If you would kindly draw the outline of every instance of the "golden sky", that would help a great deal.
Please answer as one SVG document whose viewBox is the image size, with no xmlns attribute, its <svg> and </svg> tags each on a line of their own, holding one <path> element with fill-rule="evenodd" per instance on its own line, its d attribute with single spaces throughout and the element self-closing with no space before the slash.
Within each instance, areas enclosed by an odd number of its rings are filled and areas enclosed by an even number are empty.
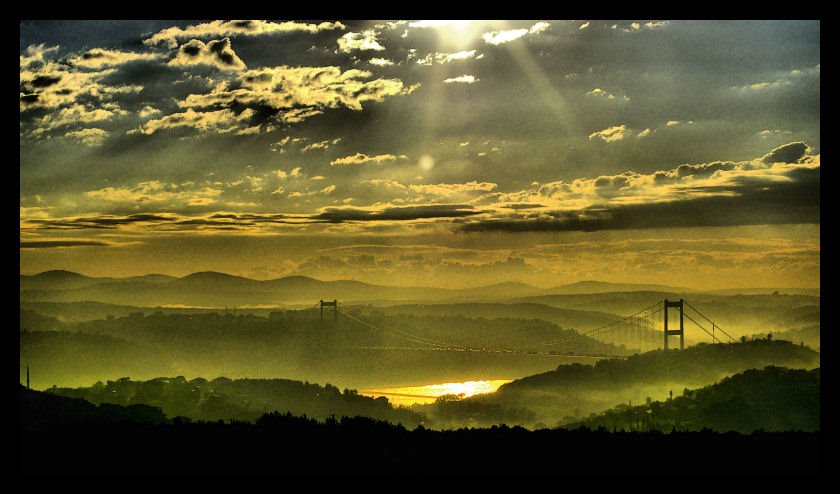
<svg viewBox="0 0 840 494">
<path fill-rule="evenodd" d="M 205 269 L 264 279 L 295 274 L 400 285 L 472 286 L 503 281 L 520 281 L 542 286 L 593 279 L 620 282 L 661 283 L 698 288 L 763 287 L 818 287 L 820 259 L 820 23 L 815 21 L 734 22 L 551 20 L 515 21 L 262 21 L 165 22 L 157 21 L 28 21 L 20 24 L 20 270 L 27 274 L 62 268 L 93 276 L 123 276 L 158 273 L 180 276 Z"/>
</svg>

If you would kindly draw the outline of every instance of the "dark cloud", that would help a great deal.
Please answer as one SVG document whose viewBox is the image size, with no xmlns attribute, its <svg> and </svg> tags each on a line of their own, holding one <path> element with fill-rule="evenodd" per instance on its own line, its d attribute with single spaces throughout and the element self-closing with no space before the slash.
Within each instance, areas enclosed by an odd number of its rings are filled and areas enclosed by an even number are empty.
<svg viewBox="0 0 840 494">
<path fill-rule="evenodd" d="M 719 186 L 687 187 L 683 190 L 690 193 L 690 199 L 656 203 L 614 206 L 599 206 L 576 211 L 558 211 L 543 213 L 531 218 L 517 217 L 476 221 L 461 225 L 457 230 L 463 232 L 520 232 L 587 231 L 722 226 L 784 224 L 820 224 L 820 169 L 801 168 L 789 174 L 790 182 L 770 182 L 745 176 Z M 712 196 L 701 195 L 704 193 L 719 194 Z M 734 195 L 719 195 L 726 192 Z"/>
<path fill-rule="evenodd" d="M 37 88 L 43 88 L 51 86 L 57 84 L 61 80 L 61 76 L 38 76 L 29 82 L 32 87 Z"/>
<path fill-rule="evenodd" d="M 288 216 L 281 214 L 251 214 L 243 213 L 245 214 L 225 213 L 215 213 L 210 216 L 211 219 L 219 219 L 242 220 L 268 221 L 286 218 Z"/>
<path fill-rule="evenodd" d="M 27 249 L 52 248 L 65 247 L 104 246 L 111 245 L 105 242 L 90 240 L 57 240 L 55 241 L 20 241 L 20 249 Z"/>
<path fill-rule="evenodd" d="M 191 40 L 180 47 L 177 57 L 168 63 L 171 65 L 178 66 L 185 66 L 199 64 L 211 65 L 224 70 L 242 70 L 246 68 L 245 64 L 237 55 L 231 47 L 231 43 L 229 38 L 224 38 L 219 40 L 213 40 L 206 43 L 196 39 Z"/>
<path fill-rule="evenodd" d="M 150 223 L 173 222 L 176 218 L 154 214 L 135 214 L 126 216 L 106 216 L 58 219 L 33 219 L 28 221 L 34 224 L 40 225 L 39 229 L 114 229 L 124 225 Z"/>
<path fill-rule="evenodd" d="M 541 204 L 527 203 L 511 203 L 509 204 L 504 204 L 500 205 L 500 207 L 517 210 L 535 209 L 547 207 Z"/>
<path fill-rule="evenodd" d="M 793 142 L 777 147 L 771 151 L 762 158 L 763 163 L 769 164 L 776 163 L 795 163 L 803 157 L 808 150 L 808 146 L 803 142 Z"/>
<path fill-rule="evenodd" d="M 480 211 L 475 211 L 471 205 L 444 205 L 430 205 L 386 208 L 380 211 L 373 211 L 349 208 L 328 208 L 323 212 L 311 218 L 334 223 L 340 223 L 352 221 L 385 221 L 389 220 L 400 221 L 436 218 L 454 218 L 470 216 L 480 214 Z"/>
</svg>

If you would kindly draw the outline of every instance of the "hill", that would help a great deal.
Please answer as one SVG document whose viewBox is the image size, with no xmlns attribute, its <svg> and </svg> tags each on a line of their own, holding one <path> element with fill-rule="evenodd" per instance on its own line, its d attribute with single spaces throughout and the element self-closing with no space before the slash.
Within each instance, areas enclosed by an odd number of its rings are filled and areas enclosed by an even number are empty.
<svg viewBox="0 0 840 494">
<path fill-rule="evenodd" d="M 56 429 L 66 426 L 76 427 L 86 424 L 102 425 L 107 424 L 160 424 L 168 422 L 160 408 L 142 404 L 135 404 L 124 406 L 106 403 L 96 405 L 84 399 L 65 397 L 28 389 L 22 386 L 18 386 L 20 413 L 19 418 L 22 433 L 35 430 Z"/>
<path fill-rule="evenodd" d="M 648 398 L 663 399 L 675 391 L 712 384 L 723 378 L 749 369 L 762 368 L 770 365 L 810 369 L 819 367 L 819 354 L 812 349 L 783 341 L 756 340 L 733 344 L 697 345 L 683 350 L 653 351 L 623 359 L 601 360 L 592 367 L 578 364 L 562 365 L 555 370 L 515 380 L 499 388 L 497 393 L 460 400 L 440 399 L 435 404 L 417 407 L 439 426 L 449 426 L 454 424 L 483 425 L 503 422 L 533 427 L 563 424 L 622 403 L 644 403 Z"/>
<path fill-rule="evenodd" d="M 20 290 L 60 290 L 78 288 L 96 283 L 98 279 L 85 276 L 78 273 L 62 270 L 52 270 L 33 275 L 20 275 Z"/>
<path fill-rule="evenodd" d="M 136 305 L 148 306 L 167 305 L 180 305 L 208 307 L 311 304 L 320 299 L 337 299 L 348 302 L 437 301 L 486 301 L 559 294 L 601 293 L 619 291 L 668 290 L 672 292 L 687 291 L 681 288 L 658 285 L 623 284 L 589 281 L 543 289 L 522 283 L 506 282 L 472 288 L 456 289 L 424 287 L 406 287 L 384 286 L 349 280 L 323 281 L 304 276 L 291 276 L 264 281 L 210 271 L 195 273 L 179 278 L 162 275 L 152 275 L 123 278 L 94 278 L 66 271 L 50 271 L 31 276 L 20 275 L 21 300 L 45 302 L 78 302 L 89 301 L 113 304 L 120 304 L 129 299 Z"/>
<path fill-rule="evenodd" d="M 385 398 L 372 398 L 360 395 L 354 390 L 341 390 L 329 384 L 322 386 L 305 382 L 282 379 L 235 379 L 219 378 L 209 381 L 200 377 L 189 381 L 181 376 L 172 378 L 160 378 L 144 381 L 135 381 L 125 378 L 80 388 L 52 388 L 47 391 L 54 395 L 82 399 L 94 403 L 108 403 L 125 406 L 144 404 L 160 407 L 168 417 L 182 416 L 197 420 L 238 420 L 253 421 L 268 412 L 279 412 L 307 416 L 323 420 L 331 416 L 364 416 L 414 427 L 422 423 L 422 416 L 408 410 L 393 408 Z"/>
<path fill-rule="evenodd" d="M 335 383 L 344 387 L 360 388 L 522 377 L 554 368 L 561 362 L 594 360 L 579 355 L 625 355 L 629 352 L 539 319 L 496 318 L 490 319 L 449 316 L 384 315 L 372 309 L 351 308 L 335 322 L 330 314 L 322 324 L 317 310 L 276 312 L 267 318 L 249 314 L 191 313 L 133 313 L 127 316 L 62 324 L 63 331 L 20 331 L 20 360 L 32 364 L 32 382 L 38 389 L 52 385 L 77 386 L 128 376 L 147 380 L 160 375 L 225 376 L 264 378 L 282 376 L 293 379 Z M 521 348 L 525 344 L 560 340 L 549 348 L 556 353 L 532 353 Z"/>
<path fill-rule="evenodd" d="M 649 284 L 615 283 L 591 280 L 587 280 L 574 283 L 556 286 L 545 290 L 547 293 L 560 295 L 581 294 L 591 294 L 615 292 L 670 292 L 689 293 L 694 290 L 684 287 L 677 287 L 665 285 Z"/>
<path fill-rule="evenodd" d="M 547 305 L 534 303 L 440 303 L 438 304 L 408 304 L 380 307 L 375 310 L 387 315 L 406 314 L 420 316 L 461 316 L 491 319 L 501 318 L 538 319 L 556 324 L 562 327 L 583 331 L 593 329 L 620 320 L 622 316 L 603 312 L 556 308 Z"/>
<path fill-rule="evenodd" d="M 254 423 L 232 422 L 199 423 L 180 420 L 159 424 L 160 410 L 151 407 L 90 404 L 85 401 L 20 389 L 20 472 L 67 473 L 165 472 L 170 473 L 329 473 L 333 474 L 384 473 L 661 473 L 661 461 L 651 461 L 664 451 L 675 460 L 668 465 L 668 472 L 784 473 L 789 472 L 820 472 L 820 433 L 758 433 L 750 435 L 680 432 L 670 434 L 579 430 L 544 430 L 531 432 L 514 426 L 437 432 L 421 427 L 412 429 L 365 417 L 331 417 L 323 421 L 279 413 L 265 414 Z M 130 413 L 123 421 L 96 413 L 102 410 L 149 410 L 151 414 Z M 738 461 L 709 462 L 709 452 L 722 452 Z"/>
<path fill-rule="evenodd" d="M 688 295 L 678 292 L 639 291 L 635 292 L 615 292 L 596 294 L 546 295 L 509 300 L 510 303 L 537 303 L 561 309 L 603 312 L 612 314 L 629 315 L 664 299 L 673 300 L 685 299 L 694 307 L 708 316 L 727 332 L 736 337 L 747 335 L 800 328 L 807 324 L 819 324 L 820 297 L 808 295 L 763 294 L 757 295 L 722 295 L 696 292 Z M 702 333 L 689 322 L 687 328 L 695 334 L 687 334 L 687 338 L 694 337 L 695 341 L 707 341 Z"/>
<path fill-rule="evenodd" d="M 718 383 L 695 390 L 684 389 L 682 396 L 662 402 L 658 401 L 635 407 L 622 405 L 579 422 L 567 424 L 569 428 L 580 427 L 596 428 L 603 427 L 612 430 L 667 430 L 694 431 L 709 429 L 720 432 L 736 431 L 747 434 L 760 429 L 766 431 L 820 431 L 820 369 L 804 370 L 769 366 L 761 370 L 752 369 L 726 378 Z"/>
</svg>

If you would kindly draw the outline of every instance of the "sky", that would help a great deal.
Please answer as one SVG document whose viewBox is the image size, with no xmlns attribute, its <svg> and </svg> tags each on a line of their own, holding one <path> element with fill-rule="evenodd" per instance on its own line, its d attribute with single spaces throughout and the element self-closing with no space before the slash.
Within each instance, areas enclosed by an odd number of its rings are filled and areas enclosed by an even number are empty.
<svg viewBox="0 0 840 494">
<path fill-rule="evenodd" d="M 20 23 L 20 270 L 23 275 L 61 268 L 92 276 L 128 276 L 157 273 L 181 276 L 200 271 L 216 271 L 259 279 L 298 275 L 396 285 L 467 287 L 515 280 L 545 287 L 585 280 L 668 284 L 703 289 L 751 287 L 820 287 L 820 21 L 517 20 L 513 21 L 318 21 L 26 21 Z"/>
</svg>

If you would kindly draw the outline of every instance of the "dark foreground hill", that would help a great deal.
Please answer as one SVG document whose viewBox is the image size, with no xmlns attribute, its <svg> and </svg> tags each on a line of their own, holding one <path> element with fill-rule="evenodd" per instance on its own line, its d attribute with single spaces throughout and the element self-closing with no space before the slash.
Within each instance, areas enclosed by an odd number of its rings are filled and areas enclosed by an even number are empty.
<svg viewBox="0 0 840 494">
<path fill-rule="evenodd" d="M 94 403 L 128 406 L 143 404 L 159 407 L 169 417 L 181 416 L 196 420 L 227 420 L 254 421 L 267 412 L 278 411 L 317 418 L 322 420 L 332 416 L 364 416 L 414 427 L 422 423 L 423 417 L 406 409 L 394 409 L 384 397 L 374 398 L 359 395 L 355 390 L 341 390 L 329 384 L 322 385 L 285 379 L 237 379 L 219 378 L 208 381 L 202 378 L 188 380 L 181 376 L 172 378 L 163 377 L 145 381 L 135 381 L 125 378 L 80 388 L 50 388 L 48 394 L 86 400 Z"/>
<path fill-rule="evenodd" d="M 696 388 L 712 384 L 726 377 L 751 369 L 760 369 L 771 366 L 805 369 L 813 369 L 820 366 L 820 354 L 809 348 L 786 341 L 756 340 L 742 343 L 692 346 L 683 350 L 653 351 L 623 359 L 602 360 L 591 366 L 577 364 L 561 365 L 555 370 L 530 376 L 505 384 L 495 394 L 481 395 L 457 401 L 440 399 L 434 404 L 417 408 L 436 424 L 444 426 L 462 425 L 484 426 L 503 422 L 531 427 L 556 426 L 578 421 L 592 413 L 597 413 L 621 403 L 638 405 L 650 398 L 654 400 L 667 398 L 671 393 L 678 394 L 685 388 Z"/>
<path fill-rule="evenodd" d="M 367 418 L 329 419 L 323 422 L 284 414 L 266 414 L 256 423 L 184 423 L 158 424 L 142 419 L 117 421 L 98 417 L 94 404 L 82 405 L 79 401 L 20 388 L 20 468 L 23 473 L 42 472 L 100 473 L 123 472 L 221 473 L 228 472 L 308 473 L 494 473 L 517 472 L 565 473 L 658 473 L 662 471 L 661 453 L 668 451 L 667 472 L 696 472 L 771 473 L 820 471 L 820 433 L 759 433 L 748 435 L 711 433 L 614 433 L 586 430 L 543 430 L 531 432 L 521 428 L 500 427 L 439 432 L 419 428 L 412 430 Z M 720 452 L 731 461 L 709 461 L 709 452 Z M 91 413 L 73 414 L 66 410 L 86 407 Z"/>
<path fill-rule="evenodd" d="M 752 369 L 727 378 L 716 384 L 695 390 L 685 389 L 680 397 L 633 407 L 622 405 L 577 423 L 569 424 L 572 428 L 582 426 L 593 428 L 603 427 L 613 430 L 636 430 L 671 429 L 693 431 L 708 429 L 720 432 L 734 431 L 748 433 L 760 429 L 767 431 L 820 431 L 820 369 L 804 370 L 769 366 L 761 370 Z"/>
</svg>

